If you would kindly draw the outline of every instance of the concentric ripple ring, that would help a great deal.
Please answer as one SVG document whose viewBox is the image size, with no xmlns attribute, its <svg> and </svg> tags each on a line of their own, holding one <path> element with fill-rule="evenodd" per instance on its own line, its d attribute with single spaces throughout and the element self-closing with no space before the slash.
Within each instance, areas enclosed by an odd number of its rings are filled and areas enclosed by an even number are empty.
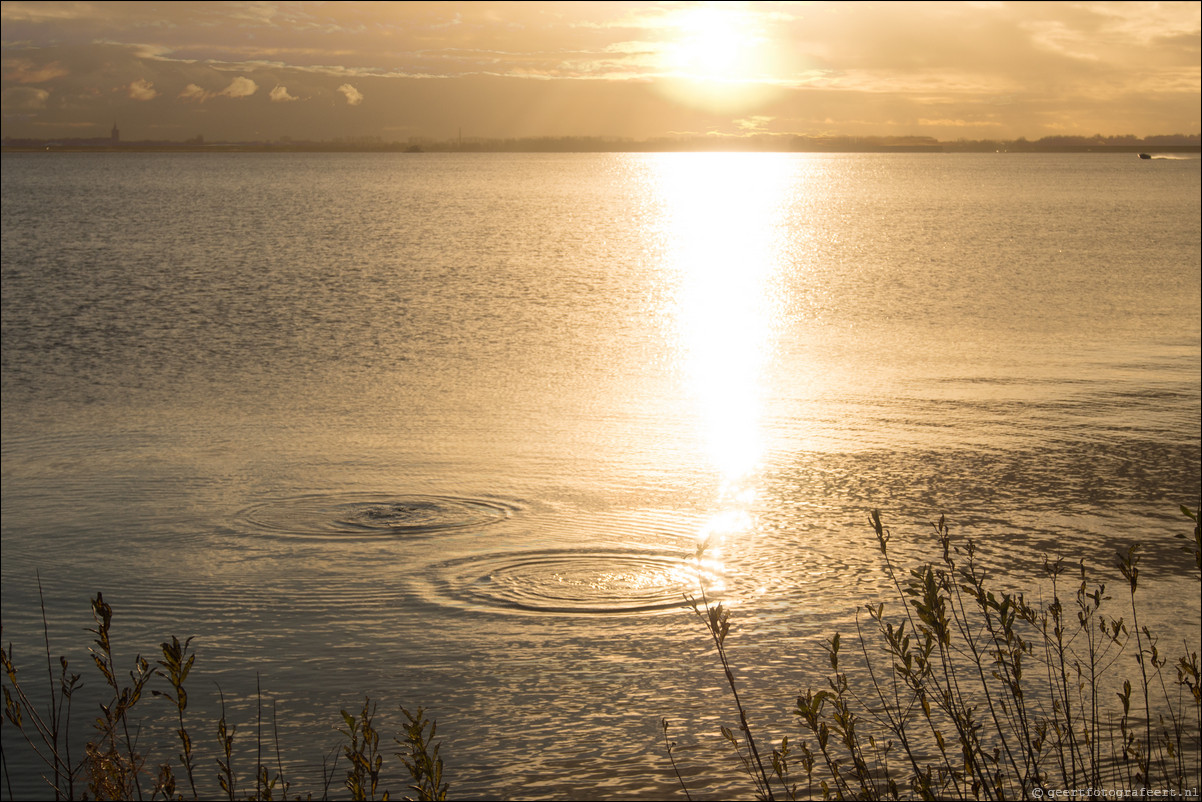
<svg viewBox="0 0 1202 802">
<path fill-rule="evenodd" d="M 721 590 L 721 577 L 689 556 L 642 550 L 561 550 L 520 551 L 471 556 L 443 563 L 434 567 L 438 595 L 454 605 L 530 614 L 626 614 L 660 612 L 688 606 L 687 598 L 698 596 L 702 581 L 710 594 Z"/>
<path fill-rule="evenodd" d="M 517 509 L 513 504 L 495 499 L 433 495 L 400 495 L 344 493 L 331 495 L 314 495 L 266 502 L 244 510 L 238 518 L 249 527 L 276 535 L 313 538 L 423 536 L 454 530 L 489 525 L 510 517 Z"/>
</svg>

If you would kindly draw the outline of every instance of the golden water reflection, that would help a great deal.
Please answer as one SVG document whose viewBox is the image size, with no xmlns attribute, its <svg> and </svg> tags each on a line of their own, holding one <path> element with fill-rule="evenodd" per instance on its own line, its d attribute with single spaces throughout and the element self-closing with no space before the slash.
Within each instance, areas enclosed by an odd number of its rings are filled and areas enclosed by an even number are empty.
<svg viewBox="0 0 1202 802">
<path fill-rule="evenodd" d="M 721 543 L 753 526 L 748 510 L 756 494 L 754 475 L 764 453 L 763 419 L 766 373 L 784 307 L 782 269 L 784 220 L 796 190 L 790 158 L 776 154 L 673 154 L 654 161 L 655 178 L 663 209 L 663 235 L 667 256 L 665 272 L 672 284 L 669 314 L 673 322 L 674 357 L 687 385 L 700 448 L 720 479 L 718 510 L 697 535 L 711 543 L 710 557 L 720 559 Z"/>
</svg>

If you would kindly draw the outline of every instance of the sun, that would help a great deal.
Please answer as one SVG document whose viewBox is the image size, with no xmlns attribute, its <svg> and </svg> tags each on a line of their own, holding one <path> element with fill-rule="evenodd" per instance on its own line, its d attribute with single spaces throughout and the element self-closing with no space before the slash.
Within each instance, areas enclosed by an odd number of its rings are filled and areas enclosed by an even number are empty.
<svg viewBox="0 0 1202 802">
<path fill-rule="evenodd" d="M 672 14 L 669 26 L 673 38 L 664 45 L 663 60 L 666 90 L 673 99 L 690 105 L 723 112 L 745 111 L 763 102 L 769 96 L 774 95 L 770 40 L 765 32 L 765 15 L 747 9 L 740 3 L 713 2 L 695 5 Z"/>
<path fill-rule="evenodd" d="M 760 38 L 754 26 L 754 18 L 747 12 L 729 4 L 705 4 L 682 11 L 674 21 L 679 36 L 668 48 L 668 68 L 680 77 L 695 80 L 726 82 L 748 80 L 758 76 L 760 66 L 756 54 L 756 46 Z"/>
</svg>

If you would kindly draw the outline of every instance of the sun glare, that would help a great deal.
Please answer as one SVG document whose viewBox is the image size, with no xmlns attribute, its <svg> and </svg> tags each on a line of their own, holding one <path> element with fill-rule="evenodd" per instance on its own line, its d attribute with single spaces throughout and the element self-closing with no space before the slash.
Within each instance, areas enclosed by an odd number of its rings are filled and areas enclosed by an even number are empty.
<svg viewBox="0 0 1202 802">
<path fill-rule="evenodd" d="M 675 32 L 673 40 L 664 47 L 664 61 L 668 94 L 676 100 L 687 104 L 724 112 L 744 111 L 758 105 L 775 93 L 772 88 L 772 58 L 762 16 L 748 11 L 733 3 L 707 3 L 680 11 L 672 20 L 671 27 Z"/>
<path fill-rule="evenodd" d="M 754 77 L 757 70 L 755 55 L 755 36 L 746 17 L 736 10 L 715 6 L 703 6 L 683 13 L 679 21 L 680 38 L 669 48 L 669 65 L 676 72 L 687 78 L 715 81 L 741 80 Z"/>
</svg>

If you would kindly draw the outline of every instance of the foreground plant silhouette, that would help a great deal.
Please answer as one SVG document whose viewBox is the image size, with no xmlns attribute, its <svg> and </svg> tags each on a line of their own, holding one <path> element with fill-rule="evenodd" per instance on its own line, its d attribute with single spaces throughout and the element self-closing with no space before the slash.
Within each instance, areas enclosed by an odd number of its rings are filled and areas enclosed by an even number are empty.
<svg viewBox="0 0 1202 802">
<path fill-rule="evenodd" d="M 721 727 L 722 736 L 733 748 L 745 772 L 753 781 L 759 798 L 774 800 L 771 784 L 748 720 L 747 713 L 740 698 L 737 685 L 724 644 L 730 628 L 730 612 L 721 602 L 711 603 L 704 584 L 701 580 L 699 590 L 700 598 L 687 598 L 691 608 L 704 622 L 724 671 L 724 677 L 733 697 L 739 716 L 739 727 L 745 741 L 741 743 L 731 728 Z M 698 547 L 695 557 L 699 566 L 708 547 L 708 543 L 702 543 Z M 666 735 L 669 724 L 665 718 L 661 723 Z M 687 796 L 687 789 L 681 779 L 681 784 Z M 669 745 L 669 755 L 671 758 L 671 745 Z"/>
<path fill-rule="evenodd" d="M 1061 559 L 1043 561 L 1051 600 L 1033 604 L 1025 594 L 998 590 L 979 560 L 975 542 L 955 543 L 944 518 L 933 526 L 940 558 L 900 574 L 890 554 L 891 534 L 874 510 L 869 518 L 902 613 L 887 613 L 885 603 L 864 605 L 870 629 L 856 628 L 857 649 L 870 681 L 853 685 L 844 667 L 843 640 L 837 632 L 825 643 L 831 671 L 824 687 L 800 692 L 793 712 L 802 735 L 798 754 L 786 737 L 772 752 L 770 773 L 761 760 L 724 646 L 730 625 L 730 611 L 704 594 L 692 603 L 713 641 L 739 714 L 742 743 L 729 728 L 721 728 L 760 799 L 774 800 L 777 788 L 785 798 L 892 799 L 1024 799 L 1045 788 L 1119 791 L 1162 790 L 1184 795 L 1202 781 L 1202 696 L 1198 652 L 1187 647 L 1171 668 L 1159 649 L 1157 636 L 1139 621 L 1139 546 L 1118 554 L 1117 566 L 1126 584 L 1131 621 L 1105 613 L 1106 586 L 1090 579 L 1083 560 L 1074 567 Z M 1193 542 L 1183 550 L 1193 555 L 1195 569 L 1202 568 L 1202 544 L 1196 512 L 1180 508 L 1194 523 Z M 790 774 L 794 758 L 806 776 L 803 790 Z M 1136 680 L 1116 673 L 1136 669 Z M 1067 590 L 1063 587 L 1070 572 L 1077 574 Z"/>
<path fill-rule="evenodd" d="M 59 675 L 54 675 L 44 603 L 42 607 L 48 694 L 44 704 L 35 703 L 13 658 L 11 645 L 0 649 L 0 663 L 4 671 L 4 719 L 15 727 L 44 769 L 42 777 L 55 799 L 166 800 L 217 798 L 198 790 L 199 765 L 196 747 L 185 716 L 190 699 L 185 685 L 196 661 L 189 638 L 181 642 L 175 635 L 160 645 L 161 658 L 154 665 L 137 655 L 125 685 L 114 660 L 111 634 L 113 611 L 99 592 L 91 603 L 95 627 L 89 630 L 95 637 L 88 652 L 108 691 L 81 757 L 73 753 L 71 745 L 82 737 L 72 731 L 72 703 L 84 683 L 81 674 L 71 672 L 66 657 L 58 657 Z M 258 692 L 253 788 L 240 788 L 236 763 L 248 762 L 247 748 L 239 755 L 235 726 L 228 719 L 221 689 L 219 718 L 206 728 L 216 733 L 217 752 L 212 760 L 223 799 L 288 800 L 291 786 L 285 779 L 277 739 L 273 745 L 276 761 L 274 773 L 264 762 L 262 692 Z M 407 723 L 395 741 L 403 750 L 396 755 L 412 780 L 406 800 L 445 800 L 447 792 L 434 722 L 426 719 L 422 707 L 413 712 L 401 707 Z M 350 766 L 345 772 L 345 786 L 355 800 L 389 799 L 389 793 L 379 789 L 383 758 L 379 753 L 379 734 L 374 725 L 376 705 L 368 697 L 358 718 L 342 710 L 346 742 L 341 751 Z M 173 757 L 150 758 L 149 752 L 161 746 L 152 739 L 142 739 L 141 722 L 133 711 L 149 695 L 167 700 L 178 726 L 173 734 L 181 750 Z M 322 759 L 324 783 L 319 798 L 327 799 L 337 771 L 337 759 Z M 15 798 L 8 778 L 8 754 L 3 755 L 7 798 Z M 186 789 L 176 777 L 181 770 Z"/>
<path fill-rule="evenodd" d="M 793 712 L 802 736 L 764 752 L 755 738 L 726 648 L 731 618 L 728 608 L 710 599 L 703 583 L 692 605 L 708 630 L 739 713 L 738 730 L 722 728 L 758 798 L 922 799 L 1023 799 L 1046 787 L 1116 791 L 1165 790 L 1184 795 L 1202 780 L 1202 688 L 1197 648 L 1169 662 L 1154 632 L 1140 621 L 1140 550 L 1136 545 L 1117 555 L 1131 621 L 1109 614 L 1105 584 L 1091 580 L 1084 564 L 1044 559 L 1048 599 L 1034 604 L 1023 594 L 999 590 L 981 564 L 976 543 L 954 541 L 944 518 L 933 526 L 940 557 L 901 574 L 890 555 L 891 535 L 873 510 L 869 519 L 902 612 L 877 602 L 863 607 L 870 625 L 855 632 L 868 683 L 853 684 L 844 670 L 843 639 L 837 632 L 825 644 L 831 672 L 822 688 L 800 692 Z M 6 721 L 15 726 L 44 768 L 43 777 L 57 799 L 198 799 L 207 764 L 226 799 L 289 799 L 290 788 L 275 744 L 275 771 L 264 764 L 262 693 L 257 711 L 253 786 L 239 788 L 238 746 L 222 697 L 219 718 L 202 728 L 216 733 L 217 751 L 210 759 L 199 755 L 189 718 L 188 682 L 196 662 L 190 639 L 163 642 L 155 665 L 137 656 L 125 682 L 113 659 L 112 610 L 99 593 L 91 602 L 94 625 L 89 653 L 106 691 L 82 755 L 72 749 L 72 707 L 83 681 L 62 656 L 55 672 L 43 604 L 47 701 L 34 703 L 8 647 L 0 650 Z M 341 710 L 343 745 L 322 761 L 325 799 L 345 758 L 344 785 L 354 800 L 388 799 L 374 702 L 366 696 L 358 715 Z M 411 783 L 409 800 L 447 799 L 435 722 L 401 707 L 407 723 L 394 741 Z M 143 737 L 133 712 L 148 696 L 168 701 L 179 753 L 164 758 L 161 741 Z M 1190 552 L 1196 570 L 1202 570 L 1202 542 L 1196 512 L 1181 508 L 1194 523 Z M 665 719 L 661 724 L 674 771 L 678 764 Z M 797 766 L 804 775 L 804 787 L 793 779 Z M 676 770 L 686 797 L 690 789 Z"/>
</svg>

